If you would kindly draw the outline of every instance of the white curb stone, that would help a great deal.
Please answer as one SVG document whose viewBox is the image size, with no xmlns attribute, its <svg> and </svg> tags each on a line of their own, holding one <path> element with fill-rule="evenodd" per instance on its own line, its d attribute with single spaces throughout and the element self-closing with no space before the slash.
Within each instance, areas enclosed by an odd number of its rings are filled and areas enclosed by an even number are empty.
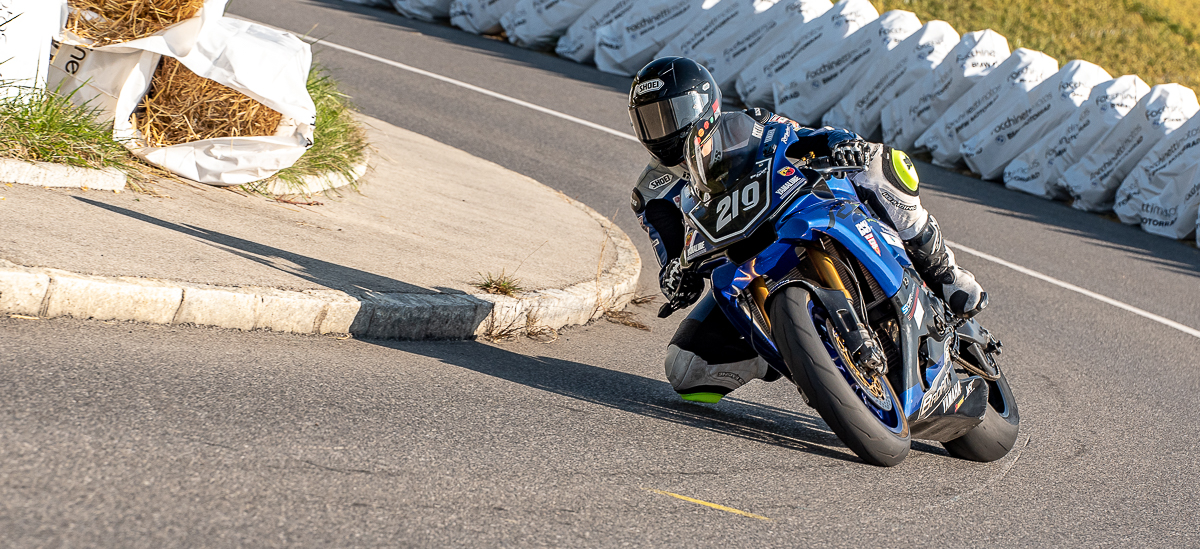
<svg viewBox="0 0 1200 549">
<path fill-rule="evenodd" d="M 498 325 L 522 330 L 532 326 L 558 329 L 568 325 L 584 324 L 610 310 L 621 310 L 634 295 L 641 263 L 634 245 L 619 228 L 586 206 L 563 195 L 564 200 L 584 210 L 603 226 L 617 255 L 614 265 L 595 279 L 562 289 L 546 289 L 516 298 L 492 295 L 366 293 L 359 298 L 337 290 L 312 290 L 297 292 L 266 288 L 221 287 L 127 277 L 101 277 L 76 274 L 56 269 L 22 267 L 0 259 L 0 313 L 105 320 L 126 320 L 162 324 L 191 324 L 248 330 L 259 329 L 298 333 L 345 333 L 380 339 L 467 339 L 486 334 Z"/>
<path fill-rule="evenodd" d="M 95 190 L 123 190 L 126 184 L 126 175 L 115 168 L 96 169 L 82 168 L 43 162 L 32 163 L 8 158 L 0 158 L 0 183 L 14 183 L 45 187 L 85 188 Z"/>
<path fill-rule="evenodd" d="M 270 195 L 280 196 L 302 194 L 317 194 L 351 185 L 365 175 L 368 169 L 368 156 L 364 151 L 364 156 L 361 162 L 352 169 L 353 178 L 349 178 L 341 174 L 332 172 L 318 176 L 308 176 L 303 179 L 301 184 L 297 187 L 277 179 L 270 184 L 266 190 Z"/>
</svg>

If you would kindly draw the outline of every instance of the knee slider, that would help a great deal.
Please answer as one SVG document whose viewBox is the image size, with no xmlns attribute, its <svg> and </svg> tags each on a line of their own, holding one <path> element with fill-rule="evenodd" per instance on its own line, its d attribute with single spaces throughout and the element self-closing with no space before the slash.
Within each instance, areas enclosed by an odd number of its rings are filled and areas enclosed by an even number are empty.
<svg viewBox="0 0 1200 549">
<path fill-rule="evenodd" d="M 888 147 L 884 147 L 883 168 L 885 179 L 897 189 L 912 196 L 917 196 L 919 189 L 919 177 L 915 165 L 905 152 Z"/>
</svg>

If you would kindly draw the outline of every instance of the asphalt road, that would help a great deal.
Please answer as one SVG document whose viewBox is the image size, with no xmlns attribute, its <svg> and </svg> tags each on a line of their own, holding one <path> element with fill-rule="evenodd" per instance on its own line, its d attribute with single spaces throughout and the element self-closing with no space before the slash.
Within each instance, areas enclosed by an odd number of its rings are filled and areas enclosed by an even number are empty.
<svg viewBox="0 0 1200 549">
<path fill-rule="evenodd" d="M 956 461 L 935 444 L 916 443 L 906 463 L 888 470 L 858 462 L 785 382 L 750 384 L 716 406 L 681 402 L 662 377 L 661 356 L 679 317 L 661 321 L 642 308 L 650 333 L 604 322 L 567 330 L 557 343 L 400 343 L 87 321 L 0 319 L 0 546 L 636 546 L 1198 546 L 1198 452 L 1200 338 L 977 257 L 959 254 L 993 296 L 983 321 L 1005 341 L 1005 366 L 1021 406 L 1022 429 L 1016 450 L 994 464 Z M 1200 328 L 1200 252 L 1102 218 L 923 166 L 923 200 L 956 242 L 1194 328 Z M 635 238 L 648 265 L 654 262 L 626 205 L 629 188 L 646 157 L 633 142 L 345 52 L 317 46 L 318 55 L 365 112 L 524 173 L 610 214 Z M 335 0 L 237 0 L 233 13 L 447 76 L 620 131 L 629 129 L 623 107 L 628 81 L 540 53 Z M 723 506 L 725 511 L 670 496 L 668 492 Z M 650 266 L 642 277 L 649 291 L 654 277 Z"/>
</svg>

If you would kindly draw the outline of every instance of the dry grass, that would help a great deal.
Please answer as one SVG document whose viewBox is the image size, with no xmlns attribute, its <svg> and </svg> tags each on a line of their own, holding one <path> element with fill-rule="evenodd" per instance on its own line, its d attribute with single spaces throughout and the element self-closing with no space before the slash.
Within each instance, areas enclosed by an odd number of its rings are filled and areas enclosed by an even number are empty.
<svg viewBox="0 0 1200 549">
<path fill-rule="evenodd" d="M 503 271 L 498 275 L 494 275 L 490 272 L 486 273 L 478 273 L 480 279 L 470 284 L 490 294 L 512 297 L 525 289 L 520 284 L 519 280 L 512 276 L 507 274 Z"/>
<path fill-rule="evenodd" d="M 153 78 L 150 91 L 140 105 L 144 110 L 136 115 L 136 125 L 148 145 L 155 147 L 169 146 L 206 139 L 232 137 L 269 136 L 275 133 L 283 116 L 279 113 L 237 91 L 197 75 L 172 58 L 164 58 Z"/>
<path fill-rule="evenodd" d="M 939 19 L 949 22 L 961 33 L 990 28 L 1007 37 L 1012 48 L 1025 47 L 1042 51 L 1064 63 L 1074 59 L 1083 59 L 1100 65 L 1114 75 L 1137 74 L 1151 85 L 1176 82 L 1195 89 L 1200 87 L 1200 0 L 871 0 L 880 11 L 898 9 L 913 11 L 924 21 Z"/>
<path fill-rule="evenodd" d="M 97 47 L 146 37 L 176 23 L 196 16 L 203 5 L 203 0 L 67 0 L 71 10 L 66 29 L 83 38 L 94 40 Z"/>
<path fill-rule="evenodd" d="M 622 311 L 606 310 L 603 317 L 610 322 L 645 331 L 651 331 L 649 326 L 641 322 L 638 318 L 637 314 L 629 311 Z"/>
</svg>

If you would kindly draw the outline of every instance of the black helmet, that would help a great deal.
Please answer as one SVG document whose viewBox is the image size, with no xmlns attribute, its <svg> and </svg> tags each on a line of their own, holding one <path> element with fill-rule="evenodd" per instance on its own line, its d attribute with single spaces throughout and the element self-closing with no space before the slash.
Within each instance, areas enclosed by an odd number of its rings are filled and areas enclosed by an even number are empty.
<svg viewBox="0 0 1200 549">
<path fill-rule="evenodd" d="M 629 112 L 632 124 L 639 139 L 652 155 L 667 166 L 675 166 L 683 162 L 684 144 L 688 131 L 693 123 L 720 113 L 721 94 L 717 83 L 708 70 L 694 60 L 678 57 L 664 57 L 653 61 L 641 69 L 634 78 L 629 99 Z"/>
</svg>

